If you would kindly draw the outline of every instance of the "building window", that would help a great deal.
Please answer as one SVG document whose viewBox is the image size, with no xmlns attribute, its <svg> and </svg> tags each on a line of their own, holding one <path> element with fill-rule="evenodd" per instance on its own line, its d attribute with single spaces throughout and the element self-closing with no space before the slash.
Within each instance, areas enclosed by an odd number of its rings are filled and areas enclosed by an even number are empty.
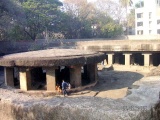
<svg viewBox="0 0 160 120">
<path fill-rule="evenodd" d="M 157 5 L 160 6 L 160 0 L 157 0 Z"/>
<path fill-rule="evenodd" d="M 137 27 L 143 26 L 143 22 L 137 22 Z"/>
<path fill-rule="evenodd" d="M 149 12 L 149 18 L 150 20 L 152 16 L 152 12 Z"/>
<path fill-rule="evenodd" d="M 142 1 L 138 2 L 135 6 L 137 7 L 135 8 L 140 8 L 144 7 L 144 1 Z"/>
<path fill-rule="evenodd" d="M 137 33 L 139 35 L 143 35 L 143 30 L 138 30 Z"/>
<path fill-rule="evenodd" d="M 153 33 L 152 32 L 152 30 L 149 30 L 149 34 Z"/>
<path fill-rule="evenodd" d="M 132 32 L 130 30 L 129 35 L 132 35 Z"/>
<path fill-rule="evenodd" d="M 157 25 L 160 25 L 160 20 L 157 20 Z"/>
<path fill-rule="evenodd" d="M 157 34 L 160 34 L 160 29 L 157 29 Z"/>
<path fill-rule="evenodd" d="M 141 1 L 140 4 L 141 7 L 144 7 L 144 1 Z"/>
<path fill-rule="evenodd" d="M 137 18 L 143 18 L 143 13 L 137 13 Z"/>
<path fill-rule="evenodd" d="M 149 21 L 149 27 L 153 26 L 152 25 L 152 21 Z"/>
</svg>

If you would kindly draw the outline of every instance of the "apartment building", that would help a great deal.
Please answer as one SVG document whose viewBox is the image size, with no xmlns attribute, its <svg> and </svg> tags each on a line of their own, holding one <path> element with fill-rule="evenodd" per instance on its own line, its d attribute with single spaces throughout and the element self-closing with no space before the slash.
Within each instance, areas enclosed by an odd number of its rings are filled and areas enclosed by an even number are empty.
<svg viewBox="0 0 160 120">
<path fill-rule="evenodd" d="M 160 34 L 160 0 L 141 0 L 139 3 L 138 8 L 135 9 L 135 34 L 138 35 L 155 35 Z"/>
</svg>

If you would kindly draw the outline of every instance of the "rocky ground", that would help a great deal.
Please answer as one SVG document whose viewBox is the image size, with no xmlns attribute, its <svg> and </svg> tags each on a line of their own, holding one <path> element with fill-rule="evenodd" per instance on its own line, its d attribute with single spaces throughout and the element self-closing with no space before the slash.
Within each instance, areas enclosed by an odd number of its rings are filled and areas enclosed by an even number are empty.
<svg viewBox="0 0 160 120">
<path fill-rule="evenodd" d="M 24 116 L 30 120 L 36 120 L 41 117 L 45 118 L 46 114 L 48 120 L 52 120 L 53 116 L 48 113 L 52 112 L 56 110 L 60 112 L 56 112 L 56 119 L 79 120 L 83 119 L 84 120 L 144 120 L 156 120 L 156 112 L 154 108 L 155 105 L 159 99 L 160 85 L 160 69 L 158 66 L 157 68 L 153 67 L 147 68 L 138 66 L 134 66 L 126 67 L 118 65 L 114 65 L 112 70 L 107 67 L 101 69 L 98 73 L 99 81 L 95 87 L 79 92 L 70 94 L 67 98 L 60 95 L 56 96 L 45 97 L 41 96 L 30 95 L 22 93 L 17 89 L 13 89 L 4 85 L 4 81 L 3 72 L 0 73 L 1 77 L 0 78 L 1 89 L 0 87 L 0 94 L 1 104 L 2 102 L 6 103 L 6 101 L 15 105 L 16 107 L 16 112 L 12 117 L 16 115 L 16 120 L 21 120 Z M 19 115 L 17 112 L 21 110 L 22 108 L 29 111 L 35 114 L 31 115 L 30 114 L 26 116 L 27 113 L 20 112 Z M 44 114 L 37 113 L 41 107 L 43 108 L 41 111 L 47 110 L 48 112 L 45 111 Z M 7 114 L 1 111 L 0 116 L 5 114 Z M 12 120 L 11 117 L 8 117 L 7 120 Z M 104 67 L 103 65 L 98 67 Z"/>
<path fill-rule="evenodd" d="M 130 94 L 130 89 L 138 89 L 139 87 L 139 85 L 135 85 L 136 83 L 141 81 L 142 79 L 146 79 L 150 76 L 157 76 L 156 78 L 154 77 L 152 78 L 155 79 L 159 79 L 160 73 L 160 67 L 154 67 L 146 68 L 138 66 L 133 66 L 127 67 L 119 65 L 114 65 L 114 69 L 107 69 L 110 67 L 108 66 L 105 67 L 101 65 L 99 67 L 103 68 L 98 72 L 99 80 L 96 86 L 90 89 L 85 90 L 77 93 L 72 93 L 74 94 L 70 96 L 72 97 L 73 96 L 75 97 L 83 95 L 84 96 L 91 96 L 105 98 L 109 98 L 116 99 L 123 98 L 129 94 Z"/>
</svg>

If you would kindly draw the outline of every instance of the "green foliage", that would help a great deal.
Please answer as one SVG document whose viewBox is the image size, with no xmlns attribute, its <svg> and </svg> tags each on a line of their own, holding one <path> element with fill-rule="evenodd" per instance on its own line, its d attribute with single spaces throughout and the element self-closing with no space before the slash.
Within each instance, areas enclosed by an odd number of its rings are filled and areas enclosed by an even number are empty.
<svg viewBox="0 0 160 120">
<path fill-rule="evenodd" d="M 113 22 L 110 22 L 108 23 L 101 28 L 102 34 L 103 37 L 112 38 L 112 37 L 116 37 L 116 36 L 121 34 L 122 32 L 122 27 L 119 25 Z"/>
<path fill-rule="evenodd" d="M 139 8 L 144 7 L 144 1 L 140 1 L 134 5 L 136 6 L 134 7 Z"/>
<path fill-rule="evenodd" d="M 106 15 L 102 13 L 98 13 L 100 14 L 97 14 L 93 20 L 93 23 L 98 27 L 93 31 L 96 33 L 96 37 L 103 38 L 112 38 L 122 34 L 122 26 L 115 21 L 109 16 Z"/>
<path fill-rule="evenodd" d="M 104 38 L 108 38 L 114 37 L 122 33 L 122 29 L 121 25 L 111 18 L 107 12 L 103 13 L 103 12 L 98 10 L 93 4 L 89 3 L 85 0 L 64 0 L 68 3 L 64 3 L 63 10 L 60 10 L 60 6 L 63 4 L 57 0 L 2 0 L 0 3 L 0 13 L 1 17 L 0 22 L 0 40 L 15 40 L 13 41 L 22 40 L 27 40 L 44 39 L 48 35 L 50 39 L 67 38 L 71 39 L 76 38 L 88 38 L 95 37 Z"/>
<path fill-rule="evenodd" d="M 131 6 L 133 4 L 132 0 L 119 0 L 119 1 L 123 7 Z"/>
<path fill-rule="evenodd" d="M 19 18 L 18 16 L 20 15 L 22 11 L 20 7 L 12 0 L 1 0 L 0 3 L 0 18 L 1 16 L 0 23 L 0 40 L 7 40 L 8 38 L 8 32 L 11 28 L 13 25 L 14 20 Z"/>
<path fill-rule="evenodd" d="M 22 29 L 19 25 L 17 25 L 13 27 L 9 30 L 8 31 L 8 39 L 12 41 L 26 40 L 31 40 L 31 38 L 23 31 L 23 27 Z"/>
<path fill-rule="evenodd" d="M 25 0 L 21 1 L 17 0 L 19 2 L 20 2 L 22 7 L 23 7 L 25 14 L 25 20 L 24 22 L 20 21 L 17 23 L 20 24 L 22 28 L 23 26 L 24 33 L 25 31 L 32 40 L 35 40 L 38 34 L 42 32 L 46 29 L 54 24 L 54 20 L 57 18 L 58 6 L 62 5 L 61 3 L 56 0 Z"/>
<path fill-rule="evenodd" d="M 127 18 L 128 16 L 128 26 L 131 27 L 135 27 L 135 10 L 133 8 L 130 12 L 130 14 L 128 14 Z"/>
<path fill-rule="evenodd" d="M 69 17 L 66 17 L 65 21 L 63 26 L 64 26 L 62 30 L 62 32 L 65 36 L 65 38 L 73 39 L 76 38 L 76 39 L 79 38 L 87 38 L 91 37 L 91 32 L 92 32 L 91 28 L 91 24 L 89 20 L 84 20 L 82 21 L 78 18 L 74 18 L 67 16 Z"/>
</svg>

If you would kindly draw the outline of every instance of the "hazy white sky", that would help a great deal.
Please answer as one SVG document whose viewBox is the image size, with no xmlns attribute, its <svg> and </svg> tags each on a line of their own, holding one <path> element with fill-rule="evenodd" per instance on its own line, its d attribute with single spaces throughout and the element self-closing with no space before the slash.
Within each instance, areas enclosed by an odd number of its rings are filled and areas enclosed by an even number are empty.
<svg viewBox="0 0 160 120">
<path fill-rule="evenodd" d="M 132 0 L 134 4 L 138 2 L 139 1 L 141 0 Z M 93 2 L 97 0 L 95 0 L 86 0 L 89 2 Z M 120 1 L 118 0 L 112 0 L 115 1 Z M 62 1 L 64 0 L 59 0 Z"/>
<path fill-rule="evenodd" d="M 94 2 L 96 0 L 86 0 L 89 2 Z"/>
<path fill-rule="evenodd" d="M 139 1 L 141 0 L 132 0 L 134 4 L 138 2 Z M 93 2 L 97 0 L 88 0 L 89 2 Z M 118 0 L 112 0 L 115 1 L 120 1 Z"/>
</svg>

